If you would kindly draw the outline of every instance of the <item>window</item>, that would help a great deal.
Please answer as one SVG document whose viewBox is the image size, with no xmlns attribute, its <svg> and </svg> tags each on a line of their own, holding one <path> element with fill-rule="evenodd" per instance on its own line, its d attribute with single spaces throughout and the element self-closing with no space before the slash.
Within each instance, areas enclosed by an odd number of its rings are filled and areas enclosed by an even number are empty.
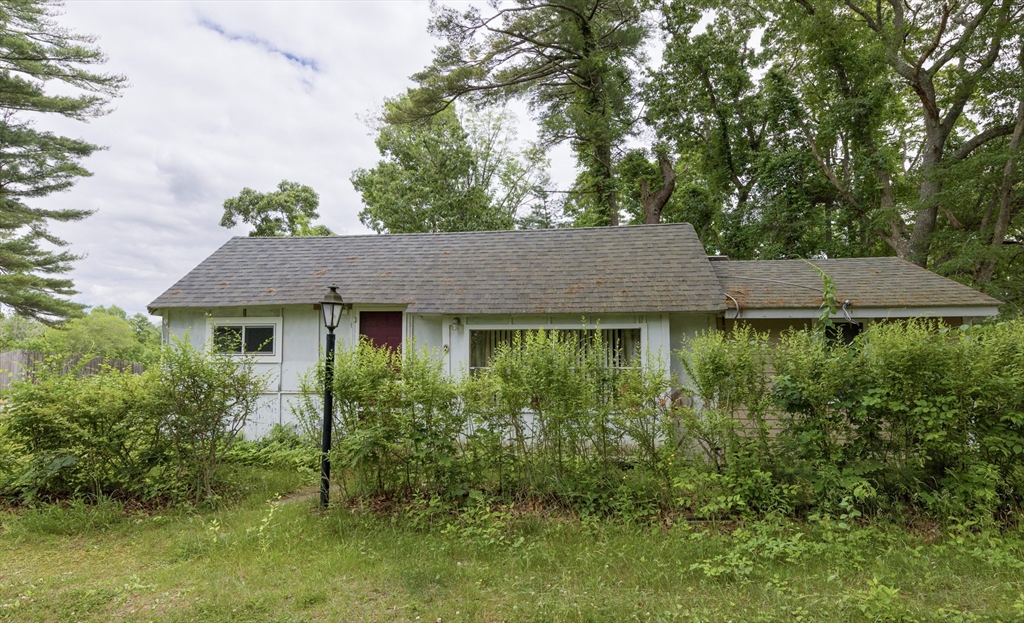
<svg viewBox="0 0 1024 623">
<path fill-rule="evenodd" d="M 264 356 L 274 356 L 276 352 L 276 324 L 220 324 L 214 323 L 212 327 L 212 335 L 214 347 L 217 352 L 227 354 L 250 354 Z"/>
<path fill-rule="evenodd" d="M 601 342 L 604 352 L 605 367 L 615 369 L 632 366 L 639 359 L 641 346 L 641 328 L 626 328 L 624 329 L 600 329 Z M 502 346 L 513 347 L 518 335 L 520 340 L 524 334 L 536 330 L 513 329 L 515 330 L 470 330 L 470 373 L 486 369 L 497 350 Z M 562 334 L 576 334 L 583 349 L 589 350 L 595 341 L 598 329 L 562 329 L 552 331 Z"/>
<path fill-rule="evenodd" d="M 848 345 L 853 342 L 857 335 L 861 333 L 863 324 L 856 322 L 840 322 L 832 325 L 826 328 L 826 338 L 829 343 Z"/>
</svg>

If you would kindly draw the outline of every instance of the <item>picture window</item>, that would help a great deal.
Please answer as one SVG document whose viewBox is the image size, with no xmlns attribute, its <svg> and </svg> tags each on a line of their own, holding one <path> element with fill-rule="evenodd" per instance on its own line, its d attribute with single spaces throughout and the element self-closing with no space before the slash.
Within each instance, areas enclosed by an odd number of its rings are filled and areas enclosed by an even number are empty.
<svg viewBox="0 0 1024 623">
<path fill-rule="evenodd" d="M 555 329 L 550 331 L 557 336 L 573 334 L 579 341 L 581 355 L 590 350 L 595 342 L 599 330 L 603 351 L 604 368 L 621 369 L 633 366 L 639 360 L 641 347 L 641 328 L 625 328 L 623 329 Z M 529 333 L 537 331 L 532 329 L 515 329 L 511 330 L 474 330 L 470 332 L 470 372 L 475 373 L 487 368 L 495 354 L 501 347 L 512 348 Z"/>
</svg>

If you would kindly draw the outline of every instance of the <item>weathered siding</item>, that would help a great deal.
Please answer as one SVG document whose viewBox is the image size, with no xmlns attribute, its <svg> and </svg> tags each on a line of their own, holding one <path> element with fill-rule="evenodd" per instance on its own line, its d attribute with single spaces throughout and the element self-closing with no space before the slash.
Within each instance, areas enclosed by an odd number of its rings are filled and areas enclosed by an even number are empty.
<svg viewBox="0 0 1024 623">
<path fill-rule="evenodd" d="M 437 357 L 442 357 L 444 353 L 444 333 L 447 327 L 442 322 L 442 315 L 428 315 L 410 314 L 406 316 L 409 322 L 408 329 L 410 337 L 415 341 L 415 346 L 419 349 L 423 349 Z"/>
<path fill-rule="evenodd" d="M 714 326 L 716 317 L 711 314 L 618 314 L 582 316 L 562 315 L 424 315 L 403 313 L 403 346 L 415 345 L 442 359 L 446 371 L 457 376 L 465 374 L 469 367 L 469 332 L 473 330 L 545 328 L 549 329 L 612 328 L 639 328 L 645 360 L 665 364 L 676 378 L 682 378 L 682 368 L 674 352 L 682 346 L 684 337 Z M 170 309 L 165 311 L 168 334 L 181 337 L 187 334 L 192 345 L 202 347 L 209 335 L 209 319 L 214 318 L 280 318 L 280 333 L 278 337 L 279 361 L 257 364 L 257 371 L 269 375 L 270 385 L 258 412 L 244 430 L 248 437 L 262 436 L 276 423 L 286 424 L 294 421 L 291 405 L 298 394 L 300 376 L 316 363 L 321 353 L 326 334 L 319 310 L 308 304 L 281 307 L 218 308 L 202 309 Z M 359 339 L 359 311 L 402 310 L 396 306 L 372 305 L 355 305 L 342 316 L 342 322 L 336 330 L 339 348 L 352 347 Z"/>
<path fill-rule="evenodd" d="M 276 336 L 278 355 L 272 362 L 258 362 L 255 367 L 256 372 L 268 377 L 267 391 L 261 399 L 256 413 L 250 419 L 243 431 L 246 437 L 253 438 L 266 434 L 274 424 L 287 424 L 294 420 L 289 405 L 290 397 L 298 394 L 300 376 L 317 362 L 323 342 L 321 312 L 310 304 L 281 307 L 245 307 L 194 309 L 165 309 L 168 334 L 180 338 L 187 335 L 191 344 L 198 348 L 204 347 L 210 331 L 210 318 L 244 319 L 259 322 L 260 318 L 274 318 L 280 329 Z"/>
<path fill-rule="evenodd" d="M 688 377 L 677 353 L 684 348 L 687 340 L 692 339 L 700 332 L 716 330 L 716 316 L 708 314 L 669 314 L 671 359 L 666 358 L 670 365 L 670 372 L 674 379 L 677 386 L 685 385 Z"/>
</svg>

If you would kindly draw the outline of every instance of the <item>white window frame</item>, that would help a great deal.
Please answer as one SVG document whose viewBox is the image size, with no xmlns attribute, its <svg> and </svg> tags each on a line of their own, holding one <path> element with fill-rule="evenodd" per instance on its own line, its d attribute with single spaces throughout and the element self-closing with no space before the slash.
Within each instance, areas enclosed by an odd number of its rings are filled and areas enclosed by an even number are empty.
<svg viewBox="0 0 1024 623">
<path fill-rule="evenodd" d="M 213 347 L 214 327 L 225 326 L 274 326 L 274 352 L 269 354 L 253 353 L 246 353 L 245 355 L 252 356 L 257 363 L 279 363 L 283 360 L 281 355 L 283 350 L 282 317 L 275 317 L 247 316 L 249 317 L 210 317 L 207 321 L 207 331 L 206 342 L 208 346 Z M 239 353 L 218 353 L 227 356 L 243 356 Z"/>
<path fill-rule="evenodd" d="M 475 324 L 466 324 L 464 329 L 467 333 L 465 339 L 467 354 L 465 364 L 468 371 L 487 368 L 474 368 L 470 367 L 472 356 L 471 331 L 504 331 L 513 330 L 532 331 L 543 330 L 550 331 L 571 330 L 639 330 L 640 334 L 639 344 L 641 352 L 637 362 L 641 365 L 647 365 L 648 340 L 649 336 L 646 322 L 612 322 L 604 323 L 600 322 L 574 323 L 558 322 L 560 323 L 540 324 L 529 323 L 520 325 L 514 324 L 497 324 L 493 323 Z"/>
</svg>

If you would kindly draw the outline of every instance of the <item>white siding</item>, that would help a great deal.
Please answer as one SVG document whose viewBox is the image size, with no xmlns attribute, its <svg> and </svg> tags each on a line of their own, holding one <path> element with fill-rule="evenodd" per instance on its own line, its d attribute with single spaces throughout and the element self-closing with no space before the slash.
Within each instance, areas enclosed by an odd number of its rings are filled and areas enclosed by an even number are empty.
<svg viewBox="0 0 1024 623">
<path fill-rule="evenodd" d="M 442 357 L 444 353 L 444 331 L 447 327 L 442 323 L 442 315 L 426 315 L 408 314 L 408 335 L 414 340 L 416 348 L 425 350 L 437 357 Z"/>
<path fill-rule="evenodd" d="M 671 354 L 671 367 L 670 371 L 677 386 L 684 386 L 687 376 L 677 353 L 685 347 L 685 340 L 694 338 L 699 332 L 716 330 L 716 316 L 709 314 L 669 314 Z"/>
<path fill-rule="evenodd" d="M 682 346 L 683 336 L 693 336 L 697 331 L 714 328 L 714 316 L 709 314 L 615 314 L 582 316 L 560 315 L 419 315 L 407 312 L 404 316 L 404 339 L 406 344 L 414 343 L 443 359 L 446 371 L 457 376 L 465 374 L 469 366 L 469 332 L 473 330 L 527 328 L 569 329 L 592 328 L 640 328 L 645 358 L 649 361 L 661 361 L 677 379 L 682 377 L 682 367 L 674 353 Z M 290 405 L 297 395 L 300 376 L 316 363 L 321 353 L 326 334 L 319 311 L 310 304 L 284 307 L 221 308 L 164 310 L 168 333 L 182 338 L 187 333 L 192 344 L 202 348 L 208 336 L 208 318 L 267 317 L 281 317 L 280 342 L 281 362 L 258 364 L 258 372 L 269 374 L 270 382 L 259 411 L 244 431 L 248 438 L 264 435 L 274 423 L 288 424 L 294 421 Z M 359 335 L 358 319 L 360 310 L 401 310 L 395 306 L 356 306 L 344 315 L 337 331 L 339 349 L 355 345 Z M 460 319 L 458 325 L 452 325 L 454 318 Z"/>
<path fill-rule="evenodd" d="M 326 332 L 322 324 L 321 311 L 310 306 L 304 307 L 288 307 L 283 309 L 283 327 L 281 343 L 282 349 L 282 392 L 298 392 L 299 377 L 318 362 L 322 349 Z"/>
</svg>

